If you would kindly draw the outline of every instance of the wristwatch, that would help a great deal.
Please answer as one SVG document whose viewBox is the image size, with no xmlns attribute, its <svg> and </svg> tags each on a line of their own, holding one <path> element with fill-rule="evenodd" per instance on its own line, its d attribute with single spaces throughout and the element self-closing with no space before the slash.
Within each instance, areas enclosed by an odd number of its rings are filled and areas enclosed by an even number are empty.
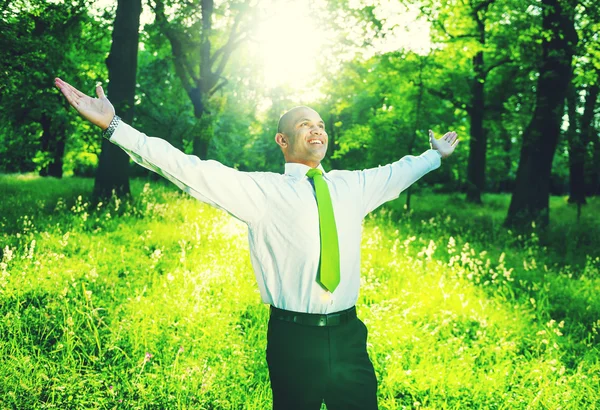
<svg viewBox="0 0 600 410">
<path fill-rule="evenodd" d="M 103 131 L 103 137 L 110 140 L 110 139 L 120 122 L 120 117 L 116 115 L 115 114 L 109 125 L 107 129 Z"/>
</svg>

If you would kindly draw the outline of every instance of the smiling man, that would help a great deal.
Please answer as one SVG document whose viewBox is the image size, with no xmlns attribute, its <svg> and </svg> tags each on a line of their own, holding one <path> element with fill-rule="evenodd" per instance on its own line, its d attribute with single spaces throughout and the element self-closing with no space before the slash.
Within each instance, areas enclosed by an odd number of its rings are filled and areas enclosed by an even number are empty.
<svg viewBox="0 0 600 410">
<path fill-rule="evenodd" d="M 325 171 L 321 164 L 327 150 L 328 139 L 323 120 L 316 111 L 304 106 L 291 109 L 281 117 L 275 140 L 282 150 L 286 162 L 284 174 L 261 172 L 243 172 L 181 152 L 162 139 L 145 135 L 120 120 L 100 86 L 96 88 L 97 98 L 91 98 L 58 78 L 54 82 L 70 103 L 83 117 L 104 130 L 104 136 L 127 152 L 135 162 L 162 175 L 199 200 L 226 211 L 247 225 L 252 265 L 263 302 L 270 305 L 266 354 L 273 395 L 273 408 L 277 410 L 318 410 L 324 400 L 329 410 L 369 410 L 377 408 L 377 379 L 366 349 L 367 328 L 357 316 L 355 305 L 358 298 L 360 281 L 360 249 L 362 222 L 366 215 L 387 201 L 397 198 L 401 192 L 427 173 L 439 167 L 440 159 L 451 155 L 458 143 L 456 133 L 451 132 L 436 140 L 430 131 L 431 148 L 419 156 L 406 156 L 387 166 L 358 171 Z"/>
<path fill-rule="evenodd" d="M 280 118 L 278 126 L 278 132 L 274 139 L 282 149 L 286 163 L 301 163 L 313 168 L 317 168 L 325 155 L 327 150 L 328 139 L 325 129 L 325 124 L 317 112 L 308 107 L 300 106 L 292 109 L 287 112 Z"/>
</svg>

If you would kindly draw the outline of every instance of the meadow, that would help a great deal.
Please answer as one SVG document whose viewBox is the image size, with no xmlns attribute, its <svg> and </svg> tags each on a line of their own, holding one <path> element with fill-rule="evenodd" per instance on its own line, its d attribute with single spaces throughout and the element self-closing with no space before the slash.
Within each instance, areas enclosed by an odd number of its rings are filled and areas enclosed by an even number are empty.
<svg viewBox="0 0 600 410">
<path fill-rule="evenodd" d="M 271 398 L 265 355 L 268 307 L 261 303 L 250 263 L 245 226 L 224 213 L 192 199 L 159 181 L 133 180 L 134 200 L 90 205 L 93 180 L 76 178 L 55 179 L 13 175 L 0 178 L 0 409 L 269 409 Z M 483 207 L 464 204 L 462 195 L 435 193 L 423 190 L 412 195 L 410 213 L 403 210 L 404 196 L 369 216 L 364 223 L 362 258 L 362 286 L 357 311 L 369 328 L 369 351 L 379 380 L 379 409 L 600 409 L 600 198 L 591 198 L 577 221 L 576 210 L 562 197 L 551 197 L 551 226 L 546 230 L 526 226 L 522 232 L 511 232 L 502 226 L 510 196 L 485 194 Z"/>
</svg>

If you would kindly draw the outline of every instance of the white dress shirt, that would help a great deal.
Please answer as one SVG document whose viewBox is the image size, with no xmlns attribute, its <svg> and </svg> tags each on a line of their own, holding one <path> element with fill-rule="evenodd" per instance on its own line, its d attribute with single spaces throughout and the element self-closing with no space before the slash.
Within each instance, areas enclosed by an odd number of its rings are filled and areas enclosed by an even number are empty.
<svg viewBox="0 0 600 410">
<path fill-rule="evenodd" d="M 310 167 L 297 163 L 285 163 L 285 174 L 266 172 L 242 172 L 212 160 L 201 160 L 196 156 L 184 154 L 164 140 L 147 136 L 121 121 L 109 140 L 127 152 L 136 163 L 160 174 L 197 199 L 227 212 L 247 225 L 251 261 L 263 302 L 282 309 L 312 313 L 331 313 L 352 307 L 358 299 L 360 280 L 360 254 L 362 222 L 366 215 L 385 202 L 397 198 L 401 192 L 424 175 L 440 166 L 440 154 L 431 149 L 419 156 L 406 156 L 390 165 L 359 171 L 330 171 L 323 174 L 330 191 L 338 233 L 340 257 L 340 283 L 333 293 L 324 289 L 316 280 L 320 256 L 319 218 L 314 189 L 306 174 Z"/>
</svg>

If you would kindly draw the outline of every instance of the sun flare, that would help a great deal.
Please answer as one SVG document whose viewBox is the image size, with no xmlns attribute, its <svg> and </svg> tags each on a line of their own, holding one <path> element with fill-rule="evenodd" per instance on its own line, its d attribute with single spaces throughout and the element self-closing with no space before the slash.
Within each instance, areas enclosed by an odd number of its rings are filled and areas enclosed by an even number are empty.
<svg viewBox="0 0 600 410">
<path fill-rule="evenodd" d="M 319 26 L 315 17 L 311 17 L 309 2 L 273 0 L 264 15 L 257 30 L 257 57 L 262 61 L 264 68 L 264 76 L 270 87 L 288 85 L 296 88 L 298 84 L 310 82 L 313 76 L 317 74 L 318 61 L 323 49 L 327 33 Z"/>
<path fill-rule="evenodd" d="M 319 74 L 319 64 L 323 59 L 328 47 L 339 33 L 335 33 L 322 22 L 317 16 L 318 11 L 311 7 L 310 1 L 279 0 L 266 0 L 266 7 L 257 28 L 256 41 L 252 47 L 252 52 L 261 63 L 265 82 L 268 88 L 286 86 L 304 95 L 312 94 L 305 89 L 314 84 Z M 421 16 L 418 7 L 391 0 L 370 1 L 364 1 L 375 5 L 374 13 L 382 22 L 387 35 L 377 39 L 369 46 L 360 50 L 363 57 L 368 58 L 374 54 L 388 52 L 401 49 L 410 50 L 419 54 L 427 54 L 432 47 L 430 39 L 429 23 Z M 353 59 L 356 55 L 351 49 L 346 55 Z M 345 58 L 340 54 L 340 60 Z"/>
</svg>

